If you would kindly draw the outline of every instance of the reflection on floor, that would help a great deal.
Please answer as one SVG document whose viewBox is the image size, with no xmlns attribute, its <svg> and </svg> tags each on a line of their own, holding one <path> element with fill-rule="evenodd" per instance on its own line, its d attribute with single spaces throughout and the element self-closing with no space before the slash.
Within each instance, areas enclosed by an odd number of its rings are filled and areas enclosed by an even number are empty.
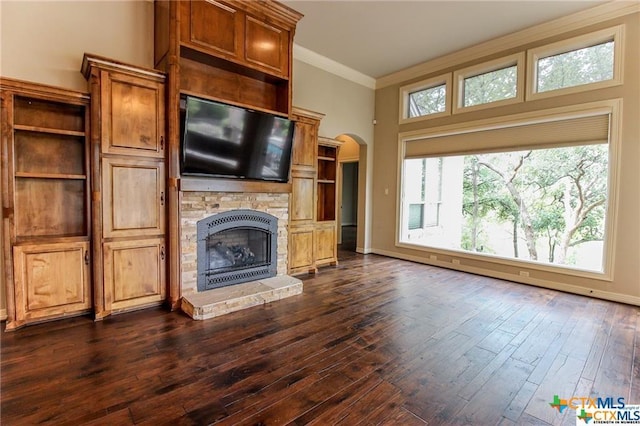
<svg viewBox="0 0 640 426">
<path fill-rule="evenodd" d="M 356 233 L 357 227 L 353 225 L 342 226 L 342 244 L 338 244 L 338 260 L 344 260 L 352 257 L 355 255 L 356 245 Z"/>
</svg>

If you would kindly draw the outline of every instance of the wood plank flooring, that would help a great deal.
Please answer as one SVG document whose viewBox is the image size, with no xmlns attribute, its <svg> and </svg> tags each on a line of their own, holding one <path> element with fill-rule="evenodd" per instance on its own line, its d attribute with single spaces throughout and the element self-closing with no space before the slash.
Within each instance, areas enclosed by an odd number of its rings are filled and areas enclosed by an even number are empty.
<svg viewBox="0 0 640 426">
<path fill-rule="evenodd" d="M 628 403 L 640 403 L 640 321 L 639 308 L 372 255 L 344 255 L 338 268 L 322 268 L 315 277 L 304 277 L 304 294 L 206 321 L 194 321 L 180 313 L 153 309 L 109 317 L 98 324 L 84 316 L 27 327 L 12 333 L 0 333 L 0 420 L 3 425 L 53 424 L 58 425 L 286 425 L 420 425 L 424 424 L 461 425 L 576 425 L 573 409 L 561 414 L 549 406 L 554 396 L 623 396 Z"/>
</svg>

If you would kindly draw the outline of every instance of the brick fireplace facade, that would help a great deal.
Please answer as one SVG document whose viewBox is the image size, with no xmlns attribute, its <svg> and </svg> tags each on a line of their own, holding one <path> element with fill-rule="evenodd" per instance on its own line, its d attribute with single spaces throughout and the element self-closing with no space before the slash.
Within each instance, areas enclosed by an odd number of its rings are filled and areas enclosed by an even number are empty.
<svg viewBox="0 0 640 426">
<path fill-rule="evenodd" d="M 278 218 L 277 241 L 277 275 L 283 275 L 287 274 L 288 221 L 289 193 L 236 193 L 204 192 L 181 192 L 181 230 L 180 234 L 181 250 L 181 288 L 183 296 L 197 292 L 197 222 L 212 215 L 232 210 L 243 209 L 257 210 L 268 213 Z"/>
</svg>

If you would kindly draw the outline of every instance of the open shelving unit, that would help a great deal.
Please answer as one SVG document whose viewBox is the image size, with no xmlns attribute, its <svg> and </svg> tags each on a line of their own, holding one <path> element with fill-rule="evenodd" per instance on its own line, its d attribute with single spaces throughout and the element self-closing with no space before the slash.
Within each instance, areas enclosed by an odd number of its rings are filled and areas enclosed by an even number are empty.
<svg viewBox="0 0 640 426">
<path fill-rule="evenodd" d="M 3 203 L 6 209 L 3 221 L 5 250 L 4 257 L 6 268 L 5 279 L 14 285 L 8 286 L 7 305 L 8 316 L 7 329 L 14 329 L 26 323 L 59 316 L 87 312 L 91 309 L 90 264 L 90 233 L 88 135 L 89 98 L 86 94 L 3 78 L 0 82 L 3 112 L 3 168 L 6 172 L 3 187 Z"/>
</svg>

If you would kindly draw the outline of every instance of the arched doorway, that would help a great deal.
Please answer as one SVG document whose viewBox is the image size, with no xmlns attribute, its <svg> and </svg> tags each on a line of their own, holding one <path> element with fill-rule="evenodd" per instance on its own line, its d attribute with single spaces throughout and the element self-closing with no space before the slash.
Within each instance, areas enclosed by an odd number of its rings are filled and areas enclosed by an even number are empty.
<svg viewBox="0 0 640 426">
<path fill-rule="evenodd" d="M 343 142 L 339 152 L 338 183 L 338 192 L 339 208 L 337 219 L 339 248 L 343 251 L 353 251 L 364 254 L 370 252 L 370 198 L 369 194 L 371 177 L 368 169 L 367 146 L 362 139 L 355 135 L 343 134 L 335 138 Z"/>
</svg>

